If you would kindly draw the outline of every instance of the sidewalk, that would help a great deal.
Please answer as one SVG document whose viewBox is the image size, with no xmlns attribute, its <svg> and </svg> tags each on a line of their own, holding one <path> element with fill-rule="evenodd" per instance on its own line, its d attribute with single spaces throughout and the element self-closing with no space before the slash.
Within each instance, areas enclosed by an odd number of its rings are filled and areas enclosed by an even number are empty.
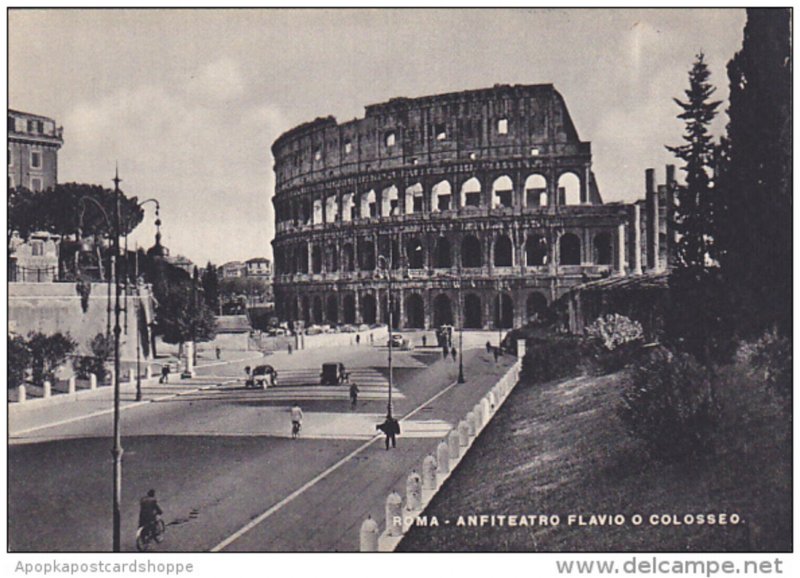
<svg viewBox="0 0 800 578">
<path fill-rule="evenodd" d="M 94 390 L 80 389 L 74 394 L 58 393 L 47 399 L 35 398 L 22 403 L 8 403 L 8 427 L 10 439 L 16 434 L 49 427 L 113 411 L 114 388 L 109 385 L 103 385 Z M 261 352 L 240 352 L 236 356 L 222 361 L 213 361 L 196 367 L 197 377 L 189 379 L 181 379 L 179 375 L 171 374 L 169 383 L 159 384 L 157 374 L 149 379 L 141 378 L 142 401 L 136 401 L 136 383 L 127 382 L 128 374 L 123 375 L 120 384 L 120 410 L 157 400 L 193 392 L 203 388 L 216 386 L 220 383 L 220 379 L 203 377 L 203 373 L 214 368 L 241 363 L 248 360 L 262 358 Z"/>
<path fill-rule="evenodd" d="M 436 455 L 436 447 L 448 432 L 443 430 L 439 436 L 412 437 L 398 436 L 397 448 L 385 451 L 383 437 L 375 437 L 319 475 L 316 481 L 312 480 L 303 491 L 283 499 L 257 518 L 257 524 L 243 532 L 239 530 L 215 548 L 224 551 L 256 552 L 271 551 L 358 551 L 360 525 L 369 515 L 377 522 L 382 532 L 385 527 L 384 517 L 386 498 L 393 491 L 405 496 L 407 476 L 414 469 L 421 474 L 423 460 L 428 454 Z M 464 357 L 467 383 L 455 385 L 434 400 L 417 406 L 413 421 L 426 420 L 449 423 L 454 427 L 495 384 L 517 358 L 506 356 L 496 365 L 484 351 L 472 350 Z M 408 431 L 401 417 L 402 432 Z"/>
</svg>

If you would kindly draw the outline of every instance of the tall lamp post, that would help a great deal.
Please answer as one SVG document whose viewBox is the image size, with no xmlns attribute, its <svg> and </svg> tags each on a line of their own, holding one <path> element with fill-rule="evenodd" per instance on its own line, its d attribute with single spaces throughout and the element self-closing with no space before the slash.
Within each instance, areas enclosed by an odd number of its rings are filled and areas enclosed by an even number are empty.
<svg viewBox="0 0 800 578">
<path fill-rule="evenodd" d="M 456 281 L 456 285 L 458 290 L 459 304 L 459 371 L 457 381 L 457 383 L 461 384 L 465 383 L 465 380 L 463 368 L 463 336 L 464 316 L 463 283 L 461 268 L 459 266 L 459 276 Z"/>
<path fill-rule="evenodd" d="M 389 259 L 379 254 L 377 262 L 382 263 L 381 268 L 385 270 L 387 275 L 388 299 L 388 346 L 388 391 L 387 416 L 392 418 L 392 395 L 393 383 L 392 354 L 393 346 L 392 337 L 393 315 L 392 284 L 392 275 L 391 271 L 392 265 L 392 248 L 390 242 L 389 255 Z"/>
</svg>

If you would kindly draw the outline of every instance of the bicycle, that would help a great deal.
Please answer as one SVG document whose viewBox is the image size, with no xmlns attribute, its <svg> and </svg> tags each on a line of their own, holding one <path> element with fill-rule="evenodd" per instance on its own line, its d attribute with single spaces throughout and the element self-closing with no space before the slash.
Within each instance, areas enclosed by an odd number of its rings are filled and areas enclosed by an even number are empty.
<svg viewBox="0 0 800 578">
<path fill-rule="evenodd" d="M 292 439 L 296 439 L 298 437 L 301 427 L 301 422 L 296 421 L 292 421 Z"/>
<path fill-rule="evenodd" d="M 164 521 L 159 517 L 152 522 L 145 526 L 139 527 L 136 534 L 136 547 L 138 551 L 144 551 L 148 550 L 152 542 L 160 543 L 164 540 L 165 525 Z"/>
</svg>

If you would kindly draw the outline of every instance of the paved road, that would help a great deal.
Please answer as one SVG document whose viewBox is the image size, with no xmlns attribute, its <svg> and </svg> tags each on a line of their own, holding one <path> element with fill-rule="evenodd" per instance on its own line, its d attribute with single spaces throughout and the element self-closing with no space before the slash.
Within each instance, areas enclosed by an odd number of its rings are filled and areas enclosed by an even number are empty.
<svg viewBox="0 0 800 578">
<path fill-rule="evenodd" d="M 132 549 L 139 498 L 149 487 L 156 487 L 168 527 L 168 538 L 158 549 L 173 551 L 239 550 L 252 551 L 355 550 L 358 546 L 358 526 L 368 513 L 382 521 L 384 499 L 391 489 L 403 490 L 406 476 L 477 401 L 512 361 L 508 358 L 497 365 L 482 349 L 470 347 L 485 341 L 484 335 L 472 340 L 464 354 L 468 384 L 453 387 L 458 365 L 433 350 L 395 353 L 394 414 L 406 417 L 397 450 L 385 451 L 373 428 L 385 413 L 388 386 L 385 348 L 369 346 L 272 354 L 266 360 L 279 369 L 279 386 L 266 391 L 244 389 L 239 381 L 249 361 L 201 369 L 199 378 L 179 384 L 146 388 L 146 404 L 130 403 L 122 414 L 124 457 L 123 465 L 122 530 L 124 549 Z M 103 551 L 110 548 L 111 465 L 111 415 L 88 407 L 85 416 L 50 428 L 28 421 L 12 424 L 9 457 L 9 543 L 11 551 Z M 351 410 L 345 387 L 320 388 L 313 382 L 321 361 L 344 360 L 363 392 L 358 408 Z M 301 440 L 289 440 L 288 406 L 297 399 L 306 413 Z M 252 519 L 259 522 L 242 532 Z"/>
</svg>

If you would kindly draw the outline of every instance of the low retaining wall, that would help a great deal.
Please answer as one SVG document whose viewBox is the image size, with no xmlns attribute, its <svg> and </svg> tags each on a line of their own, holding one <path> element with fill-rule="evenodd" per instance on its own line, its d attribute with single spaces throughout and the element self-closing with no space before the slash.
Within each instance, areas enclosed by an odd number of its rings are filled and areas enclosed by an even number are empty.
<svg viewBox="0 0 800 578">
<path fill-rule="evenodd" d="M 417 516 L 423 515 L 429 503 L 462 460 L 474 442 L 519 381 L 521 362 L 524 352 L 524 345 L 516 362 L 496 384 L 448 434 L 438 445 L 435 456 L 431 454 L 424 457 L 420 468 L 421 476 L 415 468 L 407 477 L 405 501 L 396 491 L 389 495 L 386 502 L 385 528 L 382 534 L 376 521 L 370 518 L 364 521 L 360 530 L 360 551 L 365 552 L 393 552 Z"/>
<path fill-rule="evenodd" d="M 356 336 L 360 336 L 360 345 L 368 345 L 377 344 L 384 345 L 388 339 L 388 328 L 384 326 L 378 328 L 352 333 L 329 333 L 314 335 L 305 335 L 301 336 L 301 344 L 300 349 L 315 349 L 327 347 L 342 347 L 354 345 L 356 341 Z"/>
</svg>

